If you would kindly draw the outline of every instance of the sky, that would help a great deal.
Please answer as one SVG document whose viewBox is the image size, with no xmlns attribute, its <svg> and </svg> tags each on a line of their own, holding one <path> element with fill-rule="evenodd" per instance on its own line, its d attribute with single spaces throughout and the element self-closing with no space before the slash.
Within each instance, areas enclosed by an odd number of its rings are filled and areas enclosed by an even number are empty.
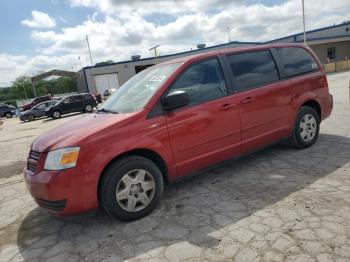
<svg viewBox="0 0 350 262">
<path fill-rule="evenodd" d="M 129 60 L 131 55 L 139 54 L 143 58 L 152 56 L 149 48 L 159 44 L 158 53 L 162 55 L 194 49 L 198 43 L 204 43 L 209 46 L 228 42 L 228 26 L 231 41 L 248 41 L 253 42 L 270 40 L 302 31 L 302 15 L 301 0 L 181 0 L 33 0 L 0 0 L 0 86 L 8 86 L 20 75 L 32 75 L 53 69 L 72 70 L 78 71 L 82 66 L 91 65 L 85 38 L 87 34 L 89 37 L 93 63 L 108 60 L 118 61 Z M 350 19 L 350 0 L 305 0 L 306 29 L 310 30 L 341 23 Z"/>
</svg>

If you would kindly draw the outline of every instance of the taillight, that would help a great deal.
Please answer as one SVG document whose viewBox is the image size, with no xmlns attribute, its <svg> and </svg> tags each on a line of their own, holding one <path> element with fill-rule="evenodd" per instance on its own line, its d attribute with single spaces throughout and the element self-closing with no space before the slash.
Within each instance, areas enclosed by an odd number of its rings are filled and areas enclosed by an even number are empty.
<svg viewBox="0 0 350 262">
<path fill-rule="evenodd" d="M 326 75 L 324 77 L 324 87 L 328 87 L 328 81 Z"/>
</svg>

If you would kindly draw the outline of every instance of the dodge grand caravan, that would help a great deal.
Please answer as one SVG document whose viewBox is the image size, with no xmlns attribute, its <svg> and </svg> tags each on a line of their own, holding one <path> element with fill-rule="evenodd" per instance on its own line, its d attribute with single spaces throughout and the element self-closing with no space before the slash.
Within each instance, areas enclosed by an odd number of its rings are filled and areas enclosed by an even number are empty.
<svg viewBox="0 0 350 262">
<path fill-rule="evenodd" d="M 280 44 L 215 51 L 165 62 L 149 68 L 137 74 L 111 95 L 98 111 L 80 118 L 39 136 L 32 144 L 24 174 L 29 191 L 39 206 L 54 214 L 67 215 L 93 210 L 101 206 L 110 214 L 120 219 L 131 220 L 143 217 L 155 209 L 162 196 L 164 182 L 173 181 L 203 167 L 256 150 L 283 139 L 289 139 L 290 143 L 297 148 L 311 147 L 317 140 L 321 121 L 330 115 L 333 104 L 325 74 L 318 59 L 310 49 L 301 44 Z"/>
</svg>

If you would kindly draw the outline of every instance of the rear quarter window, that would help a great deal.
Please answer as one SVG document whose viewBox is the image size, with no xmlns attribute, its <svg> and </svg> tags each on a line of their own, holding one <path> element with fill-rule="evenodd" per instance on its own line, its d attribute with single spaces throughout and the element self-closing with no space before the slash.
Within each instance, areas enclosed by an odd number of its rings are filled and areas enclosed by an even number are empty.
<svg viewBox="0 0 350 262">
<path fill-rule="evenodd" d="M 309 52 L 302 48 L 296 47 L 284 47 L 280 48 L 275 48 L 274 50 L 277 55 L 279 61 L 284 71 L 285 77 L 291 77 L 311 72 L 318 70 L 318 65 Z"/>
</svg>

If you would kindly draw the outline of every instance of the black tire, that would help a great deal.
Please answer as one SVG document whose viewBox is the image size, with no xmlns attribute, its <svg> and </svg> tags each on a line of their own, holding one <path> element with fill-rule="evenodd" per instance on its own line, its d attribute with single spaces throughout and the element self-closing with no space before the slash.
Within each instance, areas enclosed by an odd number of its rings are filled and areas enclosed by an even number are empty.
<svg viewBox="0 0 350 262">
<path fill-rule="evenodd" d="M 295 122 L 292 136 L 290 140 L 291 140 L 292 147 L 293 146 L 300 149 L 306 148 L 312 146 L 317 140 L 319 135 L 320 125 L 320 118 L 317 112 L 312 108 L 307 106 L 302 106 L 299 110 L 297 114 L 297 117 Z M 311 130 L 311 128 L 315 127 L 315 128 L 314 132 L 310 132 L 305 135 L 305 131 L 303 134 L 303 130 L 304 130 L 301 126 L 302 121 L 304 121 L 304 117 L 312 119 L 312 117 L 314 118 L 315 122 L 315 126 L 313 124 L 309 126 Z"/>
<path fill-rule="evenodd" d="M 8 118 L 12 118 L 12 116 L 13 116 L 11 112 L 7 112 L 6 114 L 5 112 L 5 117 Z"/>
<path fill-rule="evenodd" d="M 93 105 L 89 104 L 87 104 L 86 106 L 85 104 L 84 111 L 85 112 L 89 113 L 93 112 Z"/>
<path fill-rule="evenodd" d="M 28 121 L 34 121 L 35 119 L 35 115 L 32 114 L 27 116 Z"/>
<path fill-rule="evenodd" d="M 155 163 L 146 158 L 138 156 L 129 156 L 131 157 L 126 157 L 114 163 L 104 172 L 99 189 L 99 198 L 100 204 L 108 213 L 116 218 L 126 221 L 136 220 L 146 216 L 156 208 L 160 201 L 163 193 L 164 185 L 163 177 L 161 172 Z M 129 212 L 118 203 L 116 195 L 117 189 L 121 182 L 121 180 L 128 172 L 138 169 L 144 170 L 149 173 L 147 174 L 152 176 L 154 181 L 154 191 L 151 192 L 153 196 L 147 206 L 140 210 L 133 212 Z"/>
<path fill-rule="evenodd" d="M 53 110 L 51 114 L 51 117 L 54 119 L 59 119 L 61 116 L 61 112 L 58 110 Z"/>
</svg>

